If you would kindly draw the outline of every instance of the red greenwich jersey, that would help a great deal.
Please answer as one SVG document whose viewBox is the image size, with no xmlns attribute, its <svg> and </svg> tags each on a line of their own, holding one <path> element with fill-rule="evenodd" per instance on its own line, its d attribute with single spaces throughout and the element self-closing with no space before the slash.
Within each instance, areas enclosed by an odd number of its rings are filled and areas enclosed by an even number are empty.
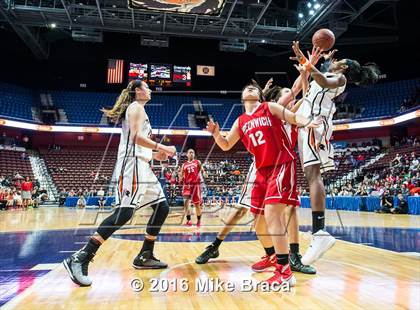
<svg viewBox="0 0 420 310">
<path fill-rule="evenodd" d="M 264 167 L 275 166 L 296 159 L 296 155 L 293 150 L 294 146 L 289 135 L 286 131 L 282 121 L 272 114 L 269 109 L 268 103 L 264 102 L 257 107 L 252 114 L 245 113 L 240 116 L 238 120 L 239 131 L 242 142 L 250 153 L 254 155 L 257 169 Z"/>
<path fill-rule="evenodd" d="M 197 160 L 193 160 L 190 162 L 188 161 L 183 164 L 183 181 L 184 185 L 195 185 L 200 184 L 200 168 L 201 170 L 200 162 Z"/>
</svg>

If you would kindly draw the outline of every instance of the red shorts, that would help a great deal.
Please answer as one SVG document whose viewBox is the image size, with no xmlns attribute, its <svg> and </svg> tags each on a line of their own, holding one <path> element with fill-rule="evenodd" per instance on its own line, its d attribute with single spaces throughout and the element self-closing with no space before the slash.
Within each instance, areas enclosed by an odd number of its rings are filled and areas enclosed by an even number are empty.
<svg viewBox="0 0 420 310">
<path fill-rule="evenodd" d="M 191 202 L 194 204 L 201 204 L 202 202 L 202 194 L 201 185 L 197 184 L 198 185 L 184 185 L 182 194 L 185 199 L 191 199 Z"/>
<path fill-rule="evenodd" d="M 251 188 L 250 195 L 251 212 L 255 214 L 264 214 L 264 208 L 266 204 L 275 204 L 280 203 L 295 206 L 299 206 L 300 204 L 298 197 L 297 184 L 296 161 L 291 161 L 278 166 L 264 167 L 257 170 L 255 175 L 255 179 Z"/>
</svg>

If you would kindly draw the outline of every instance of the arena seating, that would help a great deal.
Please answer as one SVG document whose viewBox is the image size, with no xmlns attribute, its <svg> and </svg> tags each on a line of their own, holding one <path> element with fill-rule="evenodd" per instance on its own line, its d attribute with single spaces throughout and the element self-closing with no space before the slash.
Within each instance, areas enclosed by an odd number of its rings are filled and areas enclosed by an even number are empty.
<svg viewBox="0 0 420 310">
<path fill-rule="evenodd" d="M 379 83 L 376 85 L 368 88 L 354 87 L 348 89 L 348 94 L 343 103 L 355 106 L 359 106 L 363 108 L 361 118 L 371 118 L 387 116 L 391 116 L 397 114 L 400 107 L 404 100 L 414 97 L 416 91 L 420 86 L 420 79 L 414 79 L 410 80 L 404 80 L 395 82 Z"/>
<path fill-rule="evenodd" d="M 33 121 L 31 107 L 38 100 L 39 95 L 38 93 L 27 88 L 5 83 L 0 83 L 0 115 L 9 116 Z"/>
<path fill-rule="evenodd" d="M 153 100 L 145 107 L 155 128 L 188 128 L 188 114 L 194 114 L 194 109 L 192 103 L 196 99 L 201 101 L 205 111 L 212 115 L 223 128 L 230 128 L 237 116 L 243 113 L 240 100 L 225 98 L 194 97 L 188 96 L 153 94 Z M 368 118 L 393 115 L 397 113 L 404 99 L 412 98 L 420 84 L 420 79 L 415 79 L 395 82 L 381 83 L 369 88 L 350 87 L 343 103 L 363 107 L 362 118 Z M 86 92 L 74 91 L 42 91 L 50 94 L 55 105 L 66 112 L 69 123 L 82 124 L 99 124 L 102 117 L 101 107 L 112 107 L 119 93 Z M 39 105 L 39 92 L 15 85 L 0 83 L 0 115 L 15 117 L 32 120 L 31 107 Z"/>
<path fill-rule="evenodd" d="M 104 148 L 87 147 L 79 148 L 66 148 L 59 150 L 48 150 L 44 149 L 40 150 L 40 154 L 44 159 L 51 174 L 54 182 L 59 190 L 63 187 L 67 190 L 83 188 L 82 189 L 95 187 L 106 186 L 110 182 L 116 161 L 117 149 L 109 149 L 104 157 Z M 94 181 L 96 175 L 92 175 L 92 170 L 99 174 L 99 180 Z M 101 169 L 98 172 L 102 158 L 103 160 Z"/>
<path fill-rule="evenodd" d="M 30 162 L 26 152 L 8 150 L 0 149 L 0 175 L 7 176 L 14 176 L 17 172 L 24 177 L 29 176 L 33 181 L 34 177 Z M 22 154 L 25 154 L 25 158 L 22 158 Z"/>
</svg>

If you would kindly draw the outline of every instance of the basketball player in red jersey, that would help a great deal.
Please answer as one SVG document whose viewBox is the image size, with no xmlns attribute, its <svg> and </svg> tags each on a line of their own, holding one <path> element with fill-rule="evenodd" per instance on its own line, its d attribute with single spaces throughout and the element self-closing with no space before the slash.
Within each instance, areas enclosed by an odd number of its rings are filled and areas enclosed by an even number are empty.
<svg viewBox="0 0 420 310">
<path fill-rule="evenodd" d="M 292 144 L 281 121 L 286 121 L 291 124 L 309 128 L 318 128 L 320 123 L 295 114 L 273 102 L 263 102 L 263 94 L 261 88 L 257 85 L 250 83 L 243 88 L 242 99 L 246 112 L 237 119 L 226 137 L 221 135 L 219 125 L 213 121 L 208 122 L 207 130 L 213 135 L 215 141 L 222 150 L 229 151 L 240 139 L 249 152 L 254 155 L 256 172 L 255 179 L 252 183 L 252 191 L 249 203 L 253 214 L 263 214 L 275 249 L 277 261 L 275 274 L 265 282 L 271 283 L 289 283 L 292 287 L 296 282 L 289 264 L 289 258 L 288 243 L 286 231 L 286 213 L 288 205 L 295 206 L 299 205 L 295 176 L 296 166 L 295 160 L 296 156 L 292 148 Z"/>
<path fill-rule="evenodd" d="M 179 177 L 180 182 L 183 182 L 184 211 L 187 219 L 186 226 L 192 226 L 191 215 L 189 208 L 191 201 L 196 209 L 197 219 L 197 227 L 201 227 L 201 215 L 202 211 L 201 207 L 202 203 L 202 191 L 201 186 L 200 173 L 206 174 L 202 166 L 200 161 L 195 159 L 195 152 L 192 148 L 187 151 L 187 161 L 182 165 Z"/>
</svg>

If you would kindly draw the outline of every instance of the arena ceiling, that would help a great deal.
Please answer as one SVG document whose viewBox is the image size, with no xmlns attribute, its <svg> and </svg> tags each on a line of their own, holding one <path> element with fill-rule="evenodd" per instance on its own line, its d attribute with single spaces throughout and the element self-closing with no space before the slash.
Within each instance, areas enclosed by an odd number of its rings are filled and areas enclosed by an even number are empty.
<svg viewBox="0 0 420 310">
<path fill-rule="evenodd" d="M 324 26 L 333 30 L 337 37 L 341 37 L 338 43 L 342 45 L 349 44 L 372 44 L 394 42 L 399 39 L 396 34 L 398 24 L 396 10 L 397 0 L 308 0 L 304 1 L 280 0 L 227 0 L 222 8 L 219 16 L 200 15 L 146 10 L 132 10 L 128 8 L 127 1 L 121 0 L 0 0 L 0 23 L 12 28 L 38 58 L 47 59 L 49 52 L 49 42 L 46 33 L 53 27 L 67 33 L 70 38 L 76 34 L 85 39 L 100 40 L 103 32 L 136 33 L 164 39 L 173 36 L 218 39 L 229 44 L 258 44 L 261 49 L 269 49 L 269 46 L 289 46 L 293 38 L 308 42 L 313 31 Z M 317 1 L 318 7 L 310 16 L 307 2 Z M 352 26 L 351 37 L 349 30 Z"/>
</svg>

